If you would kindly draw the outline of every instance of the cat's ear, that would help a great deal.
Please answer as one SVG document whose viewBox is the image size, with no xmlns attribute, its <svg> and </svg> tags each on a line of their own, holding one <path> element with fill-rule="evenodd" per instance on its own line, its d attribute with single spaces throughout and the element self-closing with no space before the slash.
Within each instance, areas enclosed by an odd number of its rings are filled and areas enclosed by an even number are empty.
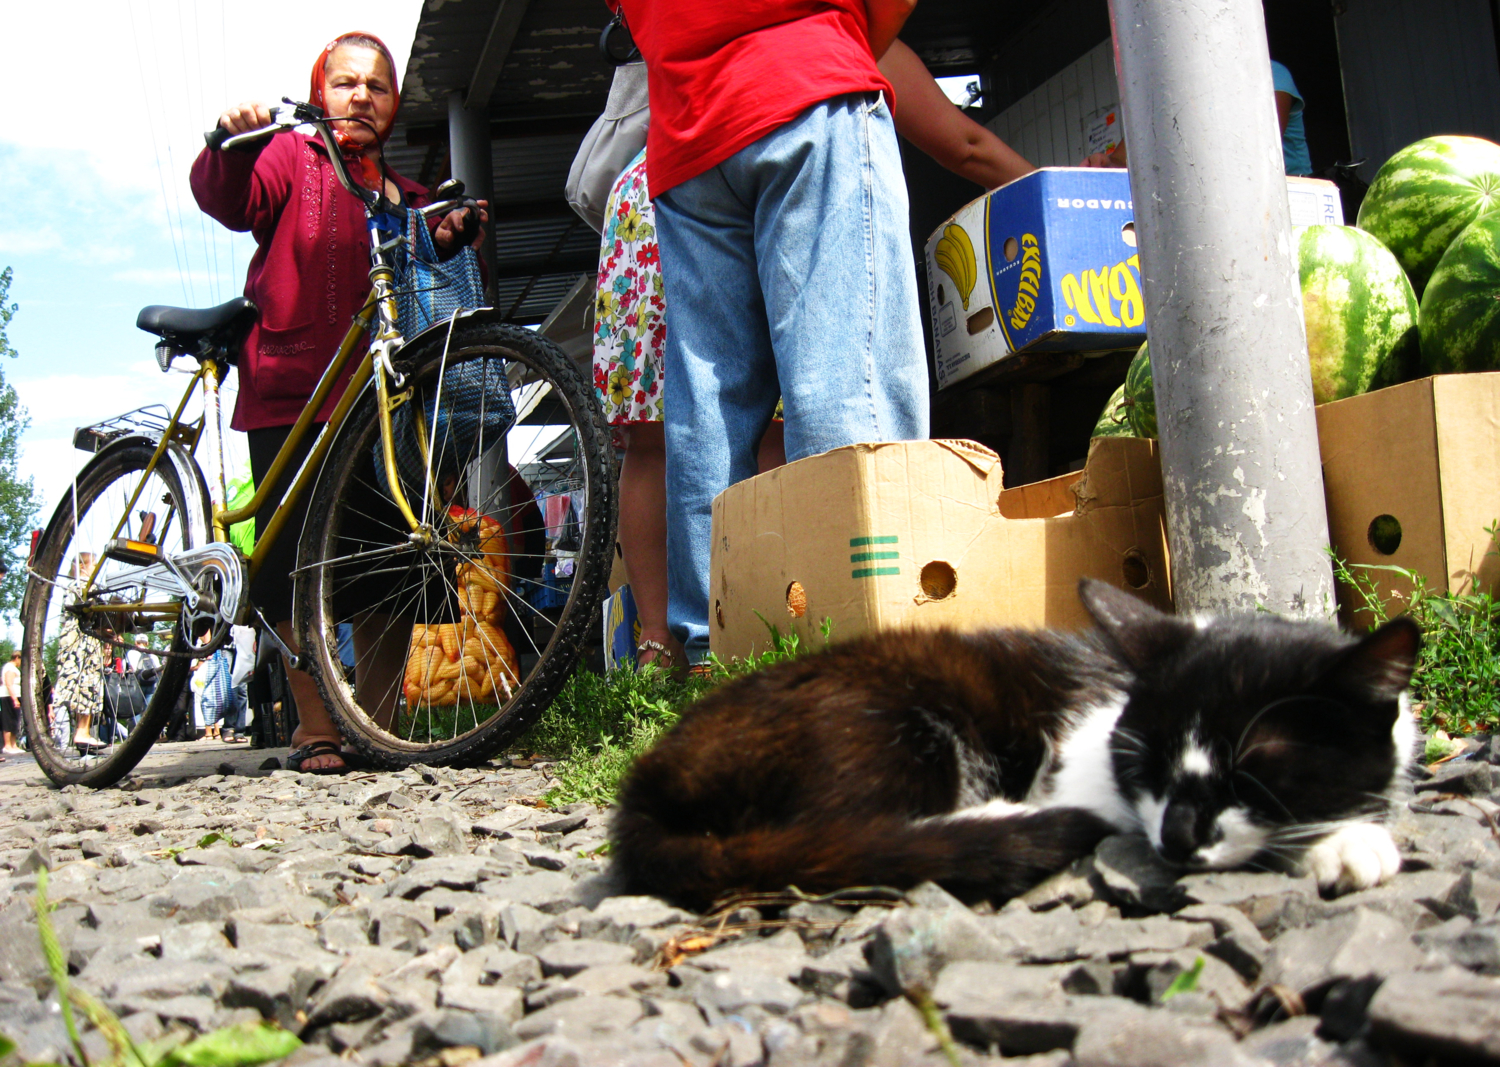
<svg viewBox="0 0 1500 1067">
<path fill-rule="evenodd" d="M 1162 613 L 1140 599 L 1103 581 L 1085 578 L 1080 580 L 1079 591 L 1080 600 L 1099 628 L 1130 665 L 1138 669 L 1160 657 L 1181 647 L 1194 630 L 1192 624 Z"/>
<path fill-rule="evenodd" d="M 1403 616 L 1390 621 L 1369 634 L 1342 655 L 1333 669 L 1332 675 L 1340 684 L 1358 688 L 1375 700 L 1395 701 L 1408 685 L 1416 665 L 1421 642 L 1420 628 L 1408 617 Z"/>
</svg>

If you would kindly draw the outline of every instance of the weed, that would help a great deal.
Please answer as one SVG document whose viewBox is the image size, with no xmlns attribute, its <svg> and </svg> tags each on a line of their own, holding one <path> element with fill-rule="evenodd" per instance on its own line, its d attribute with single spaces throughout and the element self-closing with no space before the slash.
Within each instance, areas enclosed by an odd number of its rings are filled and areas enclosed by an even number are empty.
<svg viewBox="0 0 1500 1067">
<path fill-rule="evenodd" d="M 578 670 L 542 716 L 516 744 L 521 750 L 548 754 L 560 760 L 554 772 L 560 783 L 546 798 L 552 803 L 588 802 L 602 805 L 612 803 L 619 781 L 636 757 L 648 749 L 678 720 L 681 709 L 720 683 L 805 654 L 797 634 L 784 634 L 763 618 L 770 637 L 769 648 L 750 657 L 724 661 L 711 654 L 706 661 L 709 675 L 681 678 L 659 667 L 648 666 L 638 671 L 621 668 L 602 676 Z M 831 640 L 832 620 L 824 619 L 821 627 L 824 646 Z"/>
<path fill-rule="evenodd" d="M 170 1036 L 160 1042 L 136 1044 L 116 1015 L 96 999 L 70 982 L 67 965 L 49 916 L 54 906 L 47 897 L 47 869 L 39 870 L 34 906 L 43 958 L 56 990 L 64 1025 L 78 1063 L 91 1067 L 91 1061 L 81 1040 L 74 1015 L 74 1007 L 102 1034 L 111 1052 L 104 1067 L 248 1067 L 284 1058 L 302 1045 L 298 1037 L 267 1023 L 250 1023 L 222 1028 L 184 1043 L 181 1035 Z M 12 1054 L 17 1046 L 14 1041 L 0 1034 L 0 1060 Z M 24 1067 L 45 1067 L 49 1065 L 31 1064 Z"/>
<path fill-rule="evenodd" d="M 1429 590 L 1423 576 L 1404 568 L 1387 565 L 1348 565 L 1334 556 L 1335 578 L 1356 593 L 1360 609 L 1368 612 L 1377 625 L 1389 619 L 1385 599 L 1405 600 L 1405 612 L 1422 628 L 1423 644 L 1412 682 L 1413 695 L 1421 705 L 1423 727 L 1463 735 L 1500 728 L 1500 602 L 1487 593 L 1435 593 Z M 1411 584 L 1411 594 L 1379 590 L 1372 572 L 1389 572 Z"/>
</svg>

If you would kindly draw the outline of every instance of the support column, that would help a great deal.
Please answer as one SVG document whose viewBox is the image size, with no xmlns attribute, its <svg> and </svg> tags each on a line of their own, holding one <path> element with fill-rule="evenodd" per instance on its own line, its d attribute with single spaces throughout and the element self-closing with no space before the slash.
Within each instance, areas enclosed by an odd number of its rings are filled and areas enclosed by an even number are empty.
<svg viewBox="0 0 1500 1067">
<path fill-rule="evenodd" d="M 465 92 L 455 91 L 448 96 L 448 123 L 451 167 L 452 175 L 464 182 L 467 195 L 484 200 L 493 200 L 493 174 L 488 112 L 484 105 L 471 109 L 464 105 Z M 480 251 L 487 270 L 486 303 L 493 305 L 496 293 L 496 271 L 493 227 L 492 223 L 487 229 L 487 238 Z"/>
<path fill-rule="evenodd" d="M 1261 0 L 1110 0 L 1112 31 L 1123 106 L 1158 416 L 1174 593 L 1179 613 L 1268 610 L 1298 616 L 1331 616 L 1334 607 L 1325 504 L 1299 286 Z"/>
</svg>

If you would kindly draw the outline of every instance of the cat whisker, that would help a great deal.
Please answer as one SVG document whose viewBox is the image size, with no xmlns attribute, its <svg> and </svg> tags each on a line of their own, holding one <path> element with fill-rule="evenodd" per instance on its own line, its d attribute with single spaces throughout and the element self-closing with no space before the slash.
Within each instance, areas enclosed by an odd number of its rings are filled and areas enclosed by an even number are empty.
<svg viewBox="0 0 1500 1067">
<path fill-rule="evenodd" d="M 1243 747 L 1246 738 L 1258 721 L 1266 714 L 1277 707 L 1292 703 L 1309 703 L 1330 704 L 1338 708 L 1346 708 L 1345 704 L 1332 698 L 1305 694 L 1298 694 L 1277 699 L 1268 703 L 1258 710 L 1245 725 L 1235 745 L 1235 750 L 1238 754 Z M 1237 756 L 1236 761 L 1243 757 Z"/>
<path fill-rule="evenodd" d="M 1289 818 L 1296 818 L 1293 814 L 1271 790 L 1251 774 L 1245 771 L 1237 769 L 1234 773 L 1238 777 L 1243 777 L 1259 788 L 1275 803 L 1284 811 Z"/>
</svg>

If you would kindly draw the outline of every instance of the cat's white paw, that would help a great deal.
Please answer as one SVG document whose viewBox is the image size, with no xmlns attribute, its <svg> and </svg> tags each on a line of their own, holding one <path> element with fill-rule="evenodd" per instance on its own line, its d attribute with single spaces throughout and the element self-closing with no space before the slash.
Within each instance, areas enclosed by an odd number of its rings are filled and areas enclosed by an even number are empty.
<svg viewBox="0 0 1500 1067">
<path fill-rule="evenodd" d="M 1364 823 L 1343 826 L 1308 850 L 1305 861 L 1308 872 L 1315 877 L 1320 889 L 1343 893 L 1372 888 L 1390 879 L 1400 868 L 1400 855 L 1390 833 L 1382 826 Z"/>
</svg>

